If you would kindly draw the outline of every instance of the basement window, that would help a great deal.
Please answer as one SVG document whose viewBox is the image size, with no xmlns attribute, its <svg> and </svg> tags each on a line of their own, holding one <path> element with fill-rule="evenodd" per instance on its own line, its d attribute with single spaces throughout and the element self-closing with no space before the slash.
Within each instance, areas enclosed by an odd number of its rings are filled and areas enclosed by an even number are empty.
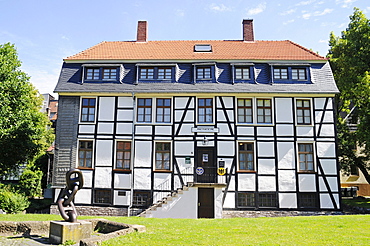
<svg viewBox="0 0 370 246">
<path fill-rule="evenodd" d="M 197 52 L 212 52 L 212 46 L 209 44 L 196 44 L 194 47 L 194 51 Z"/>
</svg>

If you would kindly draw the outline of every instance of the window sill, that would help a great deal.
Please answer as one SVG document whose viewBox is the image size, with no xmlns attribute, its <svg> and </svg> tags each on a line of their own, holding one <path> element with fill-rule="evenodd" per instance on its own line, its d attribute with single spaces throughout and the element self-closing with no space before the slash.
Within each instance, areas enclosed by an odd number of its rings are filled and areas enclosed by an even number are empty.
<svg viewBox="0 0 370 246">
<path fill-rule="evenodd" d="M 154 172 L 159 173 L 172 173 L 172 171 L 170 170 L 154 170 Z"/>
<path fill-rule="evenodd" d="M 316 172 L 314 171 L 301 171 L 301 170 L 296 173 L 301 174 L 316 174 Z"/>
<path fill-rule="evenodd" d="M 116 173 L 131 173 L 131 170 L 127 169 L 114 169 L 112 170 Z"/>
<path fill-rule="evenodd" d="M 254 170 L 238 170 L 237 173 L 258 173 Z"/>
<path fill-rule="evenodd" d="M 92 168 L 88 167 L 78 167 L 78 169 L 83 170 L 94 170 L 94 168 L 90 167 Z"/>
</svg>

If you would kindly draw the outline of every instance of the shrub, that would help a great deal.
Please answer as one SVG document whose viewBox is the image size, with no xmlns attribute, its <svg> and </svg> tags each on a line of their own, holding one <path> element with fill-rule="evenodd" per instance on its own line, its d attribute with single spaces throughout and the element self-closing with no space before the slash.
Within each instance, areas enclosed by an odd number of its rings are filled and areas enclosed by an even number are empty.
<svg viewBox="0 0 370 246">
<path fill-rule="evenodd" d="M 21 176 L 20 175 L 19 186 L 19 190 L 29 197 L 40 197 L 42 193 L 41 185 L 42 171 L 38 170 L 34 170 L 30 169 L 33 167 L 27 167 L 23 172 Z"/>
<path fill-rule="evenodd" d="M 27 197 L 22 194 L 12 190 L 9 186 L 4 186 L 0 187 L 0 209 L 1 209 L 7 213 L 18 213 L 23 211 L 29 206 L 30 202 L 29 202 Z"/>
</svg>

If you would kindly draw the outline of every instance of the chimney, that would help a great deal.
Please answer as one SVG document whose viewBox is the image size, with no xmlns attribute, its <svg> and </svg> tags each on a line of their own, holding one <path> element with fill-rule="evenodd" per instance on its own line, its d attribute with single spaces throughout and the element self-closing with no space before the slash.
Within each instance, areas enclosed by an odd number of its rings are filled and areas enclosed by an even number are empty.
<svg viewBox="0 0 370 246">
<path fill-rule="evenodd" d="M 147 42 L 147 21 L 138 21 L 137 36 L 137 42 Z"/>
<path fill-rule="evenodd" d="M 243 25 L 243 41 L 255 42 L 254 41 L 253 24 L 253 19 L 244 19 L 242 23 Z"/>
</svg>

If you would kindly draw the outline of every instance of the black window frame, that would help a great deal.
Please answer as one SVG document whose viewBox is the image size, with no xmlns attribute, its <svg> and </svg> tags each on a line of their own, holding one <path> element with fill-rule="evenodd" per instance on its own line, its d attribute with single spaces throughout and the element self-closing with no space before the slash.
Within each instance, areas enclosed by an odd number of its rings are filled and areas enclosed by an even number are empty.
<svg viewBox="0 0 370 246">
<path fill-rule="evenodd" d="M 238 171 L 245 172 L 251 172 L 255 171 L 255 149 L 254 142 L 242 141 L 244 142 L 238 142 Z M 242 163 L 245 163 L 245 168 L 241 168 Z M 250 156 L 252 156 L 252 160 L 249 159 Z M 250 164 L 251 162 L 251 166 L 250 168 Z M 243 159 L 242 157 L 243 155 Z"/>
<path fill-rule="evenodd" d="M 213 98 L 198 98 L 198 102 L 197 119 L 198 123 L 205 124 L 213 123 L 213 102 Z M 204 117 L 204 121 L 201 121 L 201 117 Z M 204 111 L 204 113 L 201 113 L 202 109 L 201 111 L 202 108 Z M 211 113 L 208 112 L 210 111 L 206 109 L 211 109 Z M 212 102 L 211 103 L 209 106 L 208 102 Z M 204 103 L 200 103 L 203 101 L 204 99 Z M 210 116 L 210 120 L 206 120 L 209 118 Z"/>
<path fill-rule="evenodd" d="M 95 122 L 96 110 L 96 102 L 97 102 L 96 98 L 82 98 L 81 101 L 80 121 L 80 122 L 85 123 L 93 123 Z M 86 120 L 85 118 L 86 115 Z"/>
<path fill-rule="evenodd" d="M 78 143 L 78 168 L 83 169 L 92 169 L 93 167 L 93 157 L 94 141 L 92 140 L 79 140 Z M 90 161 L 90 165 L 87 164 L 88 162 L 87 163 L 88 159 Z M 81 166 L 81 162 L 82 160 L 82 164 Z"/>
<path fill-rule="evenodd" d="M 275 192 L 260 192 L 258 195 L 258 207 L 261 208 L 277 208 L 278 206 L 278 202 L 277 193 Z"/>
<path fill-rule="evenodd" d="M 319 207 L 318 202 L 318 197 L 317 193 L 311 192 L 299 192 L 298 195 L 298 208 L 305 209 L 315 209 Z"/>
<path fill-rule="evenodd" d="M 213 78 L 212 66 L 196 66 L 196 80 L 212 80 Z M 205 76 L 208 74 L 209 74 L 209 77 Z"/>
<path fill-rule="evenodd" d="M 152 98 L 138 98 L 137 101 L 137 113 L 136 122 L 139 123 L 151 123 L 152 121 L 152 115 L 153 107 Z M 143 110 L 143 113 L 139 112 L 139 111 Z M 148 113 L 147 110 L 147 109 L 150 109 Z M 145 102 L 142 104 L 141 106 L 141 102 Z M 141 116 L 144 119 L 140 119 Z M 147 120 L 147 117 L 149 117 L 149 120 Z"/>
<path fill-rule="evenodd" d="M 256 109 L 257 123 L 261 124 L 272 124 L 273 120 L 273 110 L 272 99 L 268 98 L 257 98 L 256 101 Z M 263 104 L 261 105 L 259 105 L 259 101 L 263 100 Z M 270 105 L 266 105 L 266 103 L 268 100 Z M 261 122 L 260 117 L 264 118 L 263 119 Z M 262 110 L 262 114 L 260 114 L 260 110 Z M 269 109 L 270 113 L 268 115 L 268 111 Z"/>
<path fill-rule="evenodd" d="M 133 199 L 132 203 L 134 207 L 147 207 L 152 204 L 151 200 L 152 194 L 151 196 L 151 191 L 138 190 L 134 190 L 133 193 Z"/>
<path fill-rule="evenodd" d="M 253 115 L 254 111 L 253 106 L 254 105 L 253 98 L 237 98 L 237 121 L 238 123 L 247 124 L 252 124 L 254 119 Z M 250 101 L 250 105 L 247 105 L 246 101 Z M 251 120 L 249 122 L 247 119 L 249 116 Z M 250 114 L 247 114 L 248 110 L 250 110 Z M 241 118 L 242 116 L 243 120 L 241 122 Z M 242 106 L 241 104 L 240 102 L 242 102 Z"/>
<path fill-rule="evenodd" d="M 297 125 L 310 125 L 312 124 L 311 107 L 311 100 L 309 99 L 296 99 L 296 109 L 297 121 Z M 304 102 L 308 102 L 308 106 L 304 104 L 306 103 Z"/>
<path fill-rule="evenodd" d="M 235 80 L 251 80 L 251 74 L 250 67 L 248 66 L 235 66 L 234 69 L 234 76 Z M 246 73 L 248 73 L 247 77 L 244 76 L 244 72 L 247 71 L 249 71 Z M 241 70 L 240 73 L 241 71 L 240 75 L 242 76 L 238 77 L 238 70 Z"/>
<path fill-rule="evenodd" d="M 127 171 L 131 170 L 132 149 L 132 145 L 131 141 L 122 141 L 120 140 L 116 142 L 116 158 L 115 169 L 118 170 L 127 170 Z M 119 167 L 118 163 L 121 162 L 121 164 Z M 127 145 L 129 145 L 129 148 L 127 148 Z M 129 156 L 127 158 L 127 152 Z M 128 166 L 127 164 L 128 161 Z"/>
<path fill-rule="evenodd" d="M 315 171 L 314 149 L 314 144 L 312 143 L 298 143 L 297 145 L 298 151 L 297 149 L 298 155 L 298 168 L 299 172 L 310 173 L 314 173 Z M 307 146 L 310 146 L 311 150 L 307 150 Z M 312 170 L 310 167 L 310 163 L 312 163 Z M 305 146 L 304 150 L 302 150 L 302 147 Z M 311 160 L 308 159 L 310 159 L 309 156 L 311 156 Z M 304 157 L 303 159 L 302 161 L 302 157 Z"/>
<path fill-rule="evenodd" d="M 107 204 L 111 205 L 112 203 L 112 198 L 113 198 L 112 194 L 112 190 L 110 189 L 94 189 L 94 204 Z M 102 196 L 99 196 L 100 195 Z"/>
<path fill-rule="evenodd" d="M 155 154 L 154 158 L 155 162 L 154 169 L 155 167 L 155 171 L 171 171 L 171 142 L 155 142 L 155 149 L 154 154 Z M 165 158 L 166 155 L 168 155 L 168 159 Z"/>
<path fill-rule="evenodd" d="M 240 208 L 245 208 L 256 207 L 256 196 L 255 192 L 238 192 L 237 195 L 237 207 Z"/>
<path fill-rule="evenodd" d="M 171 105 L 172 101 L 171 98 L 156 98 L 156 123 L 171 123 Z M 158 112 L 162 110 L 162 112 Z M 168 120 L 165 119 L 168 118 Z M 169 101 L 169 106 L 168 104 Z M 168 111 L 170 112 L 165 112 Z"/>
</svg>

